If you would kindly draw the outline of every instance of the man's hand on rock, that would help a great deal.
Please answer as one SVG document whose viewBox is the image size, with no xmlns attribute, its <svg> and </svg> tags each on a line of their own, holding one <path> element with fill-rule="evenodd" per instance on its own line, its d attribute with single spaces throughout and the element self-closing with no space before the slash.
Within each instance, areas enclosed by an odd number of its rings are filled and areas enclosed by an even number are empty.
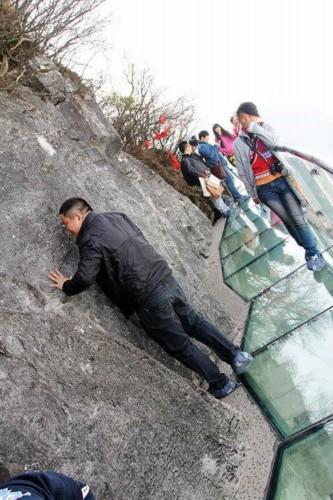
<svg viewBox="0 0 333 500">
<path fill-rule="evenodd" d="M 63 286 L 64 282 L 68 280 L 70 278 L 66 278 L 60 271 L 56 269 L 50 273 L 48 277 L 54 283 L 50 286 L 53 288 L 57 288 L 61 290 L 63 289 Z"/>
</svg>

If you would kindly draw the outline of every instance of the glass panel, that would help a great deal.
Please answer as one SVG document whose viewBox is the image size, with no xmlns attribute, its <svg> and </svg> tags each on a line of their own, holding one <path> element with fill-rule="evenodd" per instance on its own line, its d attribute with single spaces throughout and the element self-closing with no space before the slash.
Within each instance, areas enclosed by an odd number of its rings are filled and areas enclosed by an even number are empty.
<svg viewBox="0 0 333 500">
<path fill-rule="evenodd" d="M 333 476 L 332 472 L 333 454 L 333 425 L 329 423 L 319 430 L 307 436 L 284 449 L 279 467 L 276 487 L 273 496 L 273 500 L 333 500 Z"/>
<path fill-rule="evenodd" d="M 230 171 L 232 174 L 234 183 L 238 191 L 242 194 L 247 195 L 247 193 L 243 182 L 239 178 L 237 169 L 229 162 L 228 163 L 228 167 Z"/>
<path fill-rule="evenodd" d="M 228 163 L 228 167 L 230 171 L 235 175 L 233 175 L 234 179 L 234 181 L 235 183 L 237 179 L 238 181 L 238 182 L 242 184 L 244 190 L 245 190 L 245 186 L 244 185 L 239 179 L 237 168 L 228 160 L 227 159 Z"/>
<path fill-rule="evenodd" d="M 244 209 L 237 208 L 239 215 L 231 220 L 227 220 L 223 235 L 223 238 L 226 238 L 231 235 L 237 232 L 244 227 L 249 225 L 251 221 L 255 221 L 257 218 L 261 219 L 261 215 L 256 206 L 250 204 L 250 208 L 247 201 L 241 206 L 245 205 Z"/>
<path fill-rule="evenodd" d="M 304 250 L 296 244 L 292 238 L 288 238 L 284 243 L 266 253 L 261 257 L 229 278 L 225 279 L 225 283 L 247 300 L 251 299 L 267 288 L 273 285 L 299 267 L 304 263 Z"/>
<path fill-rule="evenodd" d="M 324 216 L 333 221 L 333 176 L 316 167 L 313 167 L 317 168 L 317 174 L 311 177 L 314 185 L 314 196 L 318 201 L 320 205 L 320 209 Z M 310 162 L 308 165 L 314 166 Z"/>
<path fill-rule="evenodd" d="M 326 218 L 333 220 L 333 177 L 322 169 L 321 169 L 314 164 L 291 155 L 285 155 L 284 157 L 297 173 L 297 178 L 305 195 L 313 209 L 316 211 L 321 211 Z"/>
<path fill-rule="evenodd" d="M 250 229 L 247 234 L 243 233 L 244 239 L 244 243 L 242 247 L 224 259 L 223 264 L 223 271 L 225 279 L 264 254 L 268 251 L 280 244 L 287 238 L 287 234 L 277 229 L 267 229 L 267 230 L 255 236 Z"/>
<path fill-rule="evenodd" d="M 221 244 L 221 252 L 222 258 L 224 258 L 236 250 L 242 247 L 245 243 L 250 241 L 258 235 L 262 233 L 266 230 L 271 228 L 270 224 L 268 223 L 266 219 L 257 218 L 256 220 L 249 222 L 249 225 L 243 228 L 239 231 L 228 237 L 222 239 Z M 287 233 L 285 228 L 283 224 L 279 224 L 273 227 L 278 229 L 283 232 Z"/>
<path fill-rule="evenodd" d="M 256 355 L 255 361 L 246 374 L 245 378 L 257 396 L 261 403 L 269 413 L 273 421 L 284 436 L 288 436 L 305 428 L 323 418 L 333 414 L 333 310 L 331 309 L 295 331 L 274 343 L 265 350 Z"/>
<path fill-rule="evenodd" d="M 333 306 L 333 249 L 322 253 L 328 265 L 320 273 L 308 271 L 304 266 L 260 296 L 256 298 L 253 304 L 243 346 L 247 350 L 252 351 L 296 327 L 332 306 Z"/>
<path fill-rule="evenodd" d="M 314 164 L 308 164 L 313 168 L 317 169 L 317 174 L 311 177 L 313 183 L 314 189 L 314 195 L 318 201 L 320 205 L 320 209 L 324 216 L 331 221 L 333 221 L 333 177 L 329 174 L 313 165 Z"/>
<path fill-rule="evenodd" d="M 322 251 L 323 251 L 329 248 L 333 243 L 333 239 L 328 233 L 323 230 L 320 230 L 311 226 L 314 233 L 316 237 L 317 241 L 318 248 Z"/>
</svg>

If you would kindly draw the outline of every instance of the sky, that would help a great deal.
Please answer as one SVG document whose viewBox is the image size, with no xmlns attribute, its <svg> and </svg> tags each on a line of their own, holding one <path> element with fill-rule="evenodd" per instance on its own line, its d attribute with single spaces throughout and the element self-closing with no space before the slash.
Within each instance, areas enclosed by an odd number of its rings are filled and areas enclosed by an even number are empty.
<svg viewBox="0 0 333 500">
<path fill-rule="evenodd" d="M 121 90 L 123 70 L 129 63 L 133 63 L 139 68 L 148 68 L 155 78 L 157 86 L 165 89 L 166 97 L 176 98 L 183 95 L 195 104 L 197 131 L 204 128 L 210 130 L 214 122 L 219 122 L 228 129 L 230 116 L 242 101 L 254 101 L 264 121 L 269 122 L 278 132 L 281 144 L 289 145 L 333 162 L 333 77 L 332 60 L 333 0 L 320 0 L 310 2 L 302 0 L 206 0 L 202 3 L 197 0 L 142 0 L 138 3 L 131 0 L 107 0 L 104 6 L 105 14 L 112 12 L 112 20 L 106 32 L 106 47 L 94 56 L 87 71 L 89 75 L 103 74 L 108 89 L 111 85 Z"/>
</svg>

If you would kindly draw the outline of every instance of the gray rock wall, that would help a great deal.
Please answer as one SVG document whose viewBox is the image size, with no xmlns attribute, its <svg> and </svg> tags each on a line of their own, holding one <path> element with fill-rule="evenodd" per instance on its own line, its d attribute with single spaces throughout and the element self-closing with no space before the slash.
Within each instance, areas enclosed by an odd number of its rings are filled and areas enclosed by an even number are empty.
<svg viewBox="0 0 333 500">
<path fill-rule="evenodd" d="M 129 321 L 95 288 L 70 299 L 51 289 L 46 274 L 56 266 L 69 275 L 76 269 L 77 253 L 72 240 L 60 226 L 57 214 L 61 202 L 68 197 L 77 195 L 87 198 L 98 211 L 125 211 L 142 229 L 148 239 L 168 261 L 196 307 L 232 335 L 235 327 L 222 308 L 202 285 L 210 237 L 210 223 L 198 209 L 155 174 L 122 152 L 119 137 L 102 115 L 91 96 L 75 93 L 75 86 L 46 61 L 36 60 L 35 65 L 39 85 L 45 95 L 41 98 L 28 89 L 21 89 L 16 96 L 0 95 L 0 205 L 1 209 L 0 312 L 0 461 L 12 473 L 20 471 L 28 464 L 37 462 L 41 467 L 59 470 L 91 482 L 98 499 L 231 499 L 238 480 L 237 471 L 243 459 L 241 449 L 234 443 L 243 419 L 226 404 L 215 401 L 200 388 L 189 372 L 167 356 L 143 333 L 135 317 Z"/>
</svg>

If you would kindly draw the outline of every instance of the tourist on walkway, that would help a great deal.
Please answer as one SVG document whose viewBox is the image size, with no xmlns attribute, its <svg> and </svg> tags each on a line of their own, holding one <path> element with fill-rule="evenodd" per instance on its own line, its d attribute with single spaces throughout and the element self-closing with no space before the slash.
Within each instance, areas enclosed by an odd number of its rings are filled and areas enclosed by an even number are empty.
<svg viewBox="0 0 333 500">
<path fill-rule="evenodd" d="M 272 128 L 260 118 L 257 108 L 252 102 L 245 102 L 238 107 L 237 114 L 242 127 L 239 136 L 234 143 L 237 169 L 240 177 L 243 181 L 248 193 L 253 199 L 256 204 L 262 203 L 269 207 L 284 223 L 288 231 L 298 244 L 305 249 L 305 260 L 309 270 L 320 271 L 325 265 L 325 261 L 320 253 L 313 233 L 306 219 L 296 190 L 290 183 L 286 174 L 286 170 L 281 162 L 275 155 L 273 150 L 277 143 L 277 138 Z"/>
<path fill-rule="evenodd" d="M 199 153 L 203 158 L 208 166 L 211 170 L 214 175 L 218 176 L 217 170 L 222 170 L 225 176 L 225 183 L 229 191 L 235 202 L 240 204 L 248 199 L 248 196 L 242 195 L 237 189 L 234 183 L 233 177 L 227 165 L 228 165 L 226 160 L 219 150 L 219 148 L 216 144 L 214 145 L 209 143 L 209 132 L 204 130 L 199 133 L 199 140 L 198 149 Z"/>
<path fill-rule="evenodd" d="M 96 281 L 112 301 L 120 308 L 127 318 L 136 311 L 145 331 L 168 353 L 192 370 L 200 374 L 209 383 L 209 392 L 218 399 L 225 397 L 235 390 L 237 383 L 223 374 L 209 356 L 191 340 L 194 338 L 209 347 L 238 374 L 243 373 L 252 361 L 252 357 L 232 343 L 211 323 L 192 308 L 183 291 L 166 262 L 147 241 L 139 228 L 124 213 L 95 213 L 87 202 L 80 198 L 71 198 L 63 203 L 59 212 L 62 223 L 75 238 L 79 249 L 80 258 L 77 270 L 71 279 L 65 277 L 57 269 L 48 276 L 53 282 L 53 287 L 58 288 L 69 296 L 77 294 L 86 289 Z"/>
<path fill-rule="evenodd" d="M 199 186 L 201 190 L 200 178 L 206 179 L 210 175 L 210 170 L 205 163 L 200 155 L 195 152 L 195 147 L 194 138 L 190 142 L 184 141 L 179 143 L 178 147 L 182 155 L 181 164 L 181 172 L 187 184 L 191 186 Z M 225 204 L 221 196 L 217 198 L 211 197 L 209 199 L 215 209 L 213 224 L 220 218 L 223 217 L 227 218 L 232 212 L 230 208 Z"/>
<path fill-rule="evenodd" d="M 234 147 L 233 145 L 234 141 L 237 137 L 237 135 L 234 135 L 217 123 L 214 124 L 212 129 L 215 137 L 215 143 L 218 147 L 221 153 L 228 158 L 234 155 Z"/>
</svg>

